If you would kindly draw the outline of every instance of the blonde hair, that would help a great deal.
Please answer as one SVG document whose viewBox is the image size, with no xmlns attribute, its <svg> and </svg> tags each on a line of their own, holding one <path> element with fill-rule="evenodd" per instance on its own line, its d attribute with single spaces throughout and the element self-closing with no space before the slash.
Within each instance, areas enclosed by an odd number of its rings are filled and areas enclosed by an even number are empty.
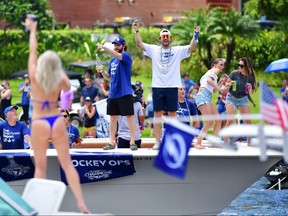
<svg viewBox="0 0 288 216">
<path fill-rule="evenodd" d="M 50 51 L 50 50 L 45 52 L 38 58 L 36 72 L 36 79 L 38 83 L 43 89 L 46 94 L 50 93 L 56 89 L 62 80 L 63 78 L 64 72 L 62 68 L 62 64 L 60 59 L 58 55 L 53 51 Z"/>
</svg>

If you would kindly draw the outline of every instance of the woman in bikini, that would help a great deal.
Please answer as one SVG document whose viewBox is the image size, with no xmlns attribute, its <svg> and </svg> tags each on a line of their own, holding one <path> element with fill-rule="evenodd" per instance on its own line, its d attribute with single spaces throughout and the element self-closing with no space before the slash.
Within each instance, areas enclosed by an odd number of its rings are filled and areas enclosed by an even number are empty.
<svg viewBox="0 0 288 216">
<path fill-rule="evenodd" d="M 83 213 L 90 213 L 85 203 L 80 185 L 79 176 L 71 161 L 71 158 L 69 153 L 68 136 L 64 123 L 63 117 L 59 112 L 57 108 L 57 100 L 61 89 L 68 91 L 70 88 L 70 83 L 68 78 L 62 68 L 61 61 L 57 54 L 52 51 L 46 51 L 37 59 L 37 43 L 36 34 L 37 22 L 34 22 L 31 18 L 27 17 L 23 25 L 30 30 L 29 47 L 30 55 L 29 53 L 28 67 L 29 75 L 33 88 L 31 88 L 33 96 L 33 109 L 31 127 L 31 141 L 34 151 L 35 171 L 34 178 L 46 178 L 47 159 L 46 155 L 46 151 L 51 139 L 57 152 L 59 162 L 64 171 L 72 191 L 76 199 L 78 207 Z"/>
</svg>

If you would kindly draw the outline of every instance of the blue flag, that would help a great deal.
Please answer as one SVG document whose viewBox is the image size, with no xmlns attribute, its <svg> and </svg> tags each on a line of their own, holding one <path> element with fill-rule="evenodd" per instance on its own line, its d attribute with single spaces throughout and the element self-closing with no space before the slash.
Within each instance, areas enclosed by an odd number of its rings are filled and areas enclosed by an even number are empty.
<svg viewBox="0 0 288 216">
<path fill-rule="evenodd" d="M 159 151 L 158 155 L 154 161 L 154 166 L 167 173 L 180 178 L 184 178 L 185 176 L 187 166 L 188 162 L 188 153 L 192 143 L 194 136 L 193 134 L 199 133 L 193 128 L 175 119 L 171 119 L 165 123 L 165 130 L 161 145 Z"/>
</svg>

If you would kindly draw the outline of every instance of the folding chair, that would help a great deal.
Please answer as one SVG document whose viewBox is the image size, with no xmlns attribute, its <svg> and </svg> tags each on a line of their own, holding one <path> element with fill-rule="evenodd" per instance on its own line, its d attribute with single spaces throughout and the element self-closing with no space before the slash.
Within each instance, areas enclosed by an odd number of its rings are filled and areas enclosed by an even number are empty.
<svg viewBox="0 0 288 216">
<path fill-rule="evenodd" d="M 59 209 L 65 194 L 66 189 L 66 185 L 63 182 L 59 181 L 43 179 L 33 178 L 28 181 L 26 185 L 23 193 L 22 198 L 34 208 L 38 211 L 39 214 L 47 215 L 48 214 L 55 214 L 57 213 Z"/>
</svg>

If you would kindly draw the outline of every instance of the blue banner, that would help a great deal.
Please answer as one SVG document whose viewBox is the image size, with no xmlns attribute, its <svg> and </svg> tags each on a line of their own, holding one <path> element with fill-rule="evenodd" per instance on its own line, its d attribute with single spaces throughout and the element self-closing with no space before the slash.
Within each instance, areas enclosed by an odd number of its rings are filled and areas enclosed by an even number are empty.
<svg viewBox="0 0 288 216">
<path fill-rule="evenodd" d="M 81 184 L 82 183 L 87 183 L 105 180 L 116 178 L 120 177 L 134 174 L 136 172 L 133 161 L 133 156 L 130 154 L 118 153 L 86 152 L 73 152 L 71 155 L 73 164 L 79 174 Z M 60 166 L 61 181 L 68 185 L 64 172 Z"/>
<path fill-rule="evenodd" d="M 0 153 L 0 162 L 1 166 L 0 171 L 0 177 L 5 181 L 11 181 L 34 178 L 33 177 L 35 168 L 30 156 L 28 153 Z"/>
<path fill-rule="evenodd" d="M 175 176 L 179 178 L 184 178 L 185 176 L 188 160 L 188 153 L 191 146 L 194 136 L 192 131 L 193 129 L 192 127 L 185 124 L 176 120 L 171 119 L 165 123 L 165 130 L 158 154 L 154 161 L 154 166 L 159 169 L 171 175 Z"/>
</svg>

